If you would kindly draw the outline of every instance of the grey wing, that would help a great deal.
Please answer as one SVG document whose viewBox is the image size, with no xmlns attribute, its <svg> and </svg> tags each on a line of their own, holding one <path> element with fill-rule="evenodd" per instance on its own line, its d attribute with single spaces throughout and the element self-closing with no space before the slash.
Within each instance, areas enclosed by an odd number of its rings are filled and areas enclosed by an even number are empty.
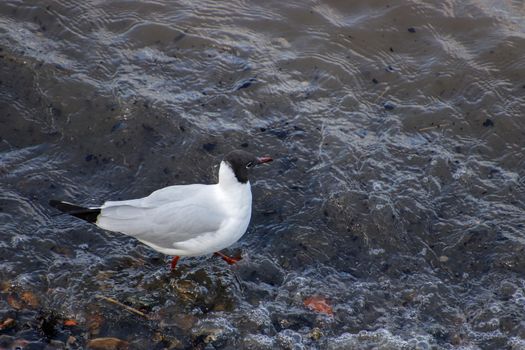
<svg viewBox="0 0 525 350">
<path fill-rule="evenodd" d="M 97 221 L 98 226 L 107 230 L 120 232 L 134 237 L 142 241 L 149 242 L 163 248 L 173 248 L 173 244 L 193 238 L 219 229 L 224 219 L 222 213 L 212 206 L 206 206 L 178 201 L 150 208 L 138 207 L 127 204 L 110 206 L 102 209 Z"/>
<path fill-rule="evenodd" d="M 185 201 L 200 194 L 212 185 L 195 184 L 190 185 L 178 185 L 166 187 L 152 192 L 149 196 L 137 199 L 118 201 L 106 201 L 102 207 L 105 208 L 124 205 L 129 205 L 134 207 L 149 208 L 159 207 L 160 206 L 168 203 L 180 201 Z"/>
</svg>

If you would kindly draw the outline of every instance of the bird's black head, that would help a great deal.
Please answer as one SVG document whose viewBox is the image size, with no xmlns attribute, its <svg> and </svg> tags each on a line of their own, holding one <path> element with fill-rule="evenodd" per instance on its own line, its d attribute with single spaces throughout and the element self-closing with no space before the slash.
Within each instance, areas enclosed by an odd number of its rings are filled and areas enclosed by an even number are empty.
<svg viewBox="0 0 525 350">
<path fill-rule="evenodd" d="M 248 152 L 241 150 L 234 150 L 227 154 L 224 158 L 224 162 L 230 165 L 238 181 L 245 184 L 248 180 L 248 171 L 257 165 L 270 162 L 273 160 L 271 157 L 258 157 Z"/>
</svg>

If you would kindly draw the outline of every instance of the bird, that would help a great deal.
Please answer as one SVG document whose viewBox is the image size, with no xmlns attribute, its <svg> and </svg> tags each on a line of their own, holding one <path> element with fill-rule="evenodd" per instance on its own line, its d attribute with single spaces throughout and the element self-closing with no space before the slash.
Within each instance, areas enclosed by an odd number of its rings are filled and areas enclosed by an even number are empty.
<svg viewBox="0 0 525 350">
<path fill-rule="evenodd" d="M 274 161 L 270 156 L 258 157 L 244 150 L 233 150 L 225 155 L 219 166 L 218 182 L 214 184 L 173 185 L 157 190 L 142 198 L 118 201 L 106 201 L 101 206 L 87 207 L 55 199 L 48 201 L 51 206 L 65 213 L 93 224 L 105 230 L 122 233 L 132 237 L 155 250 L 166 255 L 173 256 L 170 269 L 175 270 L 180 256 L 191 257 L 212 254 L 219 256 L 229 264 L 233 264 L 241 260 L 224 255 L 220 251 L 238 241 L 245 233 L 249 225 L 252 208 L 252 198 L 251 187 L 248 177 L 251 170 L 258 165 Z"/>
</svg>

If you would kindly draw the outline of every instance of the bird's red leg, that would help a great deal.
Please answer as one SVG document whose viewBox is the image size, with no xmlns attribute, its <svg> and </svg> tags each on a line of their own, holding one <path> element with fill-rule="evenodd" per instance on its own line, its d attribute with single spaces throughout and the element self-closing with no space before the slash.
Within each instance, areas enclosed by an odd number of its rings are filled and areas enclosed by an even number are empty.
<svg viewBox="0 0 525 350">
<path fill-rule="evenodd" d="M 241 258 L 235 258 L 227 256 L 225 254 L 218 252 L 216 252 L 213 254 L 220 257 L 230 265 L 233 265 L 243 259 Z"/>
<path fill-rule="evenodd" d="M 171 269 L 172 271 L 175 270 L 177 265 L 178 261 L 180 258 L 179 256 L 174 256 L 171 263 Z"/>
</svg>

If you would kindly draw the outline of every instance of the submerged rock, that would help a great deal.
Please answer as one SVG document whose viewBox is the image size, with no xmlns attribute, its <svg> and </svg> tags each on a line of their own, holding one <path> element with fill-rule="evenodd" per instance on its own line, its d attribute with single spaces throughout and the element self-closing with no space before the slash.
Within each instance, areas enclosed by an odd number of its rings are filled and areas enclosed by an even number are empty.
<svg viewBox="0 0 525 350">
<path fill-rule="evenodd" d="M 87 346 L 88 349 L 97 350 L 125 350 L 129 348 L 128 342 L 117 338 L 109 337 L 105 337 L 103 338 L 98 338 L 88 341 Z"/>
<path fill-rule="evenodd" d="M 266 335 L 258 334 L 251 334 L 244 337 L 241 343 L 240 348 L 244 349 L 257 350 L 268 350 L 275 349 L 276 346 L 274 338 Z"/>
<path fill-rule="evenodd" d="M 225 346 L 229 344 L 233 345 L 233 341 L 236 330 L 226 318 L 218 318 L 211 320 L 206 320 L 201 322 L 192 329 L 192 338 L 194 347 L 200 348 L 201 347 L 205 347 L 209 344 L 216 348 Z"/>
<path fill-rule="evenodd" d="M 283 349 L 295 350 L 296 349 L 304 349 L 303 340 L 302 335 L 290 329 L 285 329 L 277 335 L 276 339 L 279 346 Z"/>
<path fill-rule="evenodd" d="M 315 327 L 308 333 L 308 337 L 313 340 L 316 341 L 320 339 L 323 335 L 322 331 L 317 327 Z"/>
</svg>

